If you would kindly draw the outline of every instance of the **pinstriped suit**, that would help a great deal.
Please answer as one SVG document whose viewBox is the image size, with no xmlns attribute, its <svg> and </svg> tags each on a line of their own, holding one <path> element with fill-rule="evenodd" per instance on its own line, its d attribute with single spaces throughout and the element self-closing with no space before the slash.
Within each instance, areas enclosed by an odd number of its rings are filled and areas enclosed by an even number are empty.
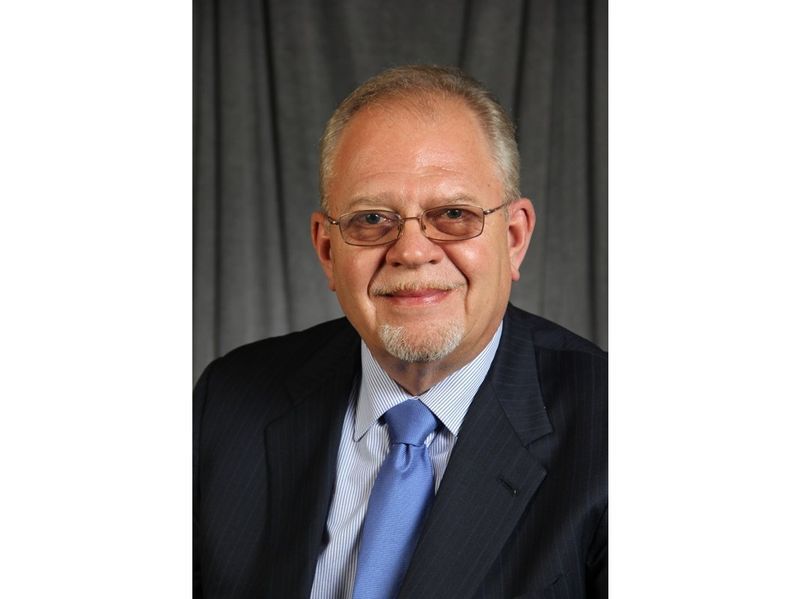
<svg viewBox="0 0 800 599">
<path fill-rule="evenodd" d="M 509 306 L 500 346 L 489 374 L 472 402 L 400 592 L 400 597 L 606 597 L 607 495 L 607 354 L 557 325 Z M 195 597 L 309 597 L 332 491 L 341 426 L 350 392 L 360 369 L 358 335 L 344 318 L 295 334 L 247 345 L 210 364 L 195 390 Z"/>
</svg>

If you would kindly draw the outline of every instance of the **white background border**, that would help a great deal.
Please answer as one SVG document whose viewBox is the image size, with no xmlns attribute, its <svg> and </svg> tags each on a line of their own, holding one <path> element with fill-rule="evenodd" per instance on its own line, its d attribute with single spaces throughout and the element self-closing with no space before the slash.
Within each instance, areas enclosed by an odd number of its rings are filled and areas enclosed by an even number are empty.
<svg viewBox="0 0 800 599">
<path fill-rule="evenodd" d="M 190 597 L 191 175 L 191 8 L 189 4 L 80 2 L 6 3 L 0 10 L 0 55 L 4 104 L 0 113 L 0 254 L 3 292 L 0 297 L 0 471 L 3 499 L 0 514 L 0 596 Z M 611 597 L 779 597 L 796 595 L 799 522 L 797 403 L 798 275 L 798 124 L 797 8 L 788 2 L 737 3 L 695 1 L 672 3 L 613 2 L 610 11 L 610 169 L 611 541 Z"/>
</svg>

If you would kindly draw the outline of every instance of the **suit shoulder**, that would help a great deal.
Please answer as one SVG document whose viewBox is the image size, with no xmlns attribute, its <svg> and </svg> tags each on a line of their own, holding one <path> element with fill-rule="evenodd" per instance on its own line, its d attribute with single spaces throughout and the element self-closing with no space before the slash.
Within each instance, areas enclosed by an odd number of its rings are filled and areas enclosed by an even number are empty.
<svg viewBox="0 0 800 599">
<path fill-rule="evenodd" d="M 583 353 L 607 362 L 607 353 L 592 342 L 574 333 L 562 326 L 544 318 L 530 313 L 510 305 L 508 311 L 508 315 L 514 326 L 526 328 L 532 332 L 534 344 L 539 351 L 571 352 Z"/>
<path fill-rule="evenodd" d="M 316 361 L 322 362 L 338 353 L 340 347 L 350 345 L 358 339 L 358 335 L 345 318 L 341 318 L 322 323 L 305 330 L 260 340 L 237 347 L 211 363 L 207 370 L 213 369 L 215 377 L 234 377 L 240 380 L 260 376 L 265 370 L 283 379 L 302 369 L 313 368 Z"/>
<path fill-rule="evenodd" d="M 278 356 L 296 352 L 306 352 L 310 348 L 316 347 L 320 349 L 324 346 L 325 341 L 353 331 L 352 327 L 344 317 L 318 324 L 307 329 L 278 336 L 263 339 L 237 347 L 224 355 L 222 359 L 234 361 L 260 359 L 267 357 Z"/>
</svg>

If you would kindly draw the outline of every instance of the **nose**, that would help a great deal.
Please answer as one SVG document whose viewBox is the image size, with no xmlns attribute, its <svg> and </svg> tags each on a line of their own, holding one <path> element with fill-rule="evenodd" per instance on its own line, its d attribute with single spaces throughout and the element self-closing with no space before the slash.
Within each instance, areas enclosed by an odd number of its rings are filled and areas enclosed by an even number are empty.
<svg viewBox="0 0 800 599">
<path fill-rule="evenodd" d="M 408 217 L 403 223 L 400 236 L 389 248 L 386 255 L 386 262 L 393 266 L 403 266 L 411 268 L 416 268 L 424 264 L 431 263 L 435 264 L 441 260 L 444 254 L 441 246 L 430 240 L 424 234 L 424 226 L 420 217 Z M 416 220 L 416 224 L 409 222 Z"/>
</svg>

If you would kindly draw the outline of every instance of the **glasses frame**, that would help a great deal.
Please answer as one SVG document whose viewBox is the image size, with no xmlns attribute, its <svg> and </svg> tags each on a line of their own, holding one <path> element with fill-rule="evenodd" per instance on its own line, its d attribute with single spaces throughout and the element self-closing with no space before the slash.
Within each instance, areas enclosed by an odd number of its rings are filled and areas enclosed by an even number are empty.
<svg viewBox="0 0 800 599">
<path fill-rule="evenodd" d="M 398 213 L 387 210 L 361 210 L 349 212 L 341 215 L 336 219 L 324 212 L 325 217 L 330 224 L 338 226 L 342 239 L 346 244 L 359 247 L 378 247 L 395 243 L 402 235 L 406 221 L 411 220 L 418 220 L 421 232 L 428 240 L 440 243 L 451 243 L 473 239 L 481 235 L 485 227 L 485 217 L 509 205 L 507 201 L 492 209 L 485 209 L 479 206 L 467 204 L 458 204 L 438 206 L 425 210 L 416 216 L 403 217 Z M 456 239 L 438 239 L 428 235 L 423 218 L 428 212 L 450 208 L 465 209 L 479 209 L 482 214 L 481 229 L 474 235 Z M 388 212 L 397 217 L 395 229 L 398 235 L 392 239 L 378 243 L 366 243 L 350 241 L 342 229 L 341 221 L 347 217 L 355 214 L 367 212 Z"/>
</svg>

